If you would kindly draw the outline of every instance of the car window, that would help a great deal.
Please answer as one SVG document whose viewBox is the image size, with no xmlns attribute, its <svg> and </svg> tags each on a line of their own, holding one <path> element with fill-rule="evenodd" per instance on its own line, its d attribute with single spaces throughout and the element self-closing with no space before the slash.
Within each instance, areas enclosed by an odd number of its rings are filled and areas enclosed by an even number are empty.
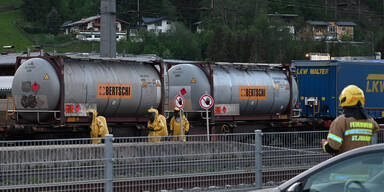
<svg viewBox="0 0 384 192">
<path fill-rule="evenodd" d="M 349 159 L 346 159 L 326 168 L 323 169 L 308 177 L 304 185 L 303 191 L 308 192 L 340 192 L 346 191 L 346 185 L 357 190 L 362 187 L 366 188 L 366 192 L 372 191 L 374 189 L 384 189 L 383 179 L 384 177 L 384 161 L 383 163 L 384 152 L 376 152 L 353 157 Z M 361 184 L 365 186 L 356 186 Z M 351 180 L 353 184 L 351 184 Z"/>
</svg>

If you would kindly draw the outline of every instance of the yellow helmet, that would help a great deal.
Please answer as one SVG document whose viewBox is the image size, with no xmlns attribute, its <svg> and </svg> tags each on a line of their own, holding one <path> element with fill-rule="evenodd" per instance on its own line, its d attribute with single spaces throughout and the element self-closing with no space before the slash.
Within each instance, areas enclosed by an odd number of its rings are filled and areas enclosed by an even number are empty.
<svg viewBox="0 0 384 192">
<path fill-rule="evenodd" d="M 365 103 L 365 98 L 364 93 L 360 88 L 354 85 L 349 85 L 343 89 L 339 97 L 339 104 L 341 107 L 350 106 L 354 106 L 358 104 L 360 102 L 363 107 Z"/>
<path fill-rule="evenodd" d="M 174 111 L 180 111 L 180 109 L 176 107 L 175 106 Z"/>
</svg>

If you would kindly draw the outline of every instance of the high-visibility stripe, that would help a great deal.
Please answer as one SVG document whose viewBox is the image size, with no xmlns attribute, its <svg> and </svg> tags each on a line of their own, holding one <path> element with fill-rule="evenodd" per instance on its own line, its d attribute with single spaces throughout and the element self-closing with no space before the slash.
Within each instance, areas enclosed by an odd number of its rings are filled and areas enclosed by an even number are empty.
<svg viewBox="0 0 384 192">
<path fill-rule="evenodd" d="M 330 180 L 333 181 L 344 181 L 351 180 L 360 181 L 364 181 L 368 180 L 369 176 L 369 175 L 364 174 L 358 175 L 360 174 L 349 174 L 335 173 L 331 173 L 330 176 Z"/>
<path fill-rule="evenodd" d="M 353 129 L 345 131 L 344 135 L 358 134 L 371 135 L 372 135 L 372 130 L 360 129 Z"/>
<path fill-rule="evenodd" d="M 331 139 L 339 143 L 342 143 L 343 141 L 343 139 L 331 133 L 329 133 L 327 138 Z"/>
<path fill-rule="evenodd" d="M 370 122 L 350 122 L 350 127 L 353 128 L 373 128 L 373 124 Z"/>
</svg>

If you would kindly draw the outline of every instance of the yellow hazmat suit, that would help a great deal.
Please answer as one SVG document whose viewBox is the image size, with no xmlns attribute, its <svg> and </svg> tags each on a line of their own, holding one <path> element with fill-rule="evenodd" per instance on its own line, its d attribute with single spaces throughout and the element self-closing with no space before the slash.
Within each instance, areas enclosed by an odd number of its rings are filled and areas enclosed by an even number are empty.
<svg viewBox="0 0 384 192">
<path fill-rule="evenodd" d="M 148 111 L 152 116 L 150 120 L 149 120 L 147 124 L 147 128 L 150 130 L 148 134 L 149 138 L 148 141 L 151 142 L 159 142 L 161 139 L 160 135 L 161 136 L 168 136 L 167 123 L 165 118 L 163 115 L 159 114 L 157 109 L 151 108 Z M 156 137 L 153 136 L 158 136 Z"/>
<path fill-rule="evenodd" d="M 172 137 L 172 140 L 175 141 L 186 141 L 185 133 L 189 131 L 190 125 L 187 119 L 184 114 L 183 112 L 182 115 L 182 128 L 183 130 L 181 134 L 180 123 L 180 119 L 178 114 L 179 114 L 180 109 L 176 108 L 174 110 L 175 115 L 171 118 L 170 125 L 170 131 L 171 131 L 173 136 L 180 136 L 178 137 Z"/>
<path fill-rule="evenodd" d="M 97 116 L 97 112 L 94 110 L 92 109 L 87 111 L 87 114 L 91 115 L 92 113 L 92 121 L 90 127 L 91 128 L 90 135 L 91 138 L 105 137 L 105 135 L 109 134 L 109 132 L 107 124 L 105 117 L 101 116 Z M 101 143 L 101 140 L 99 139 L 95 140 L 92 140 L 93 145 L 94 144 Z"/>
</svg>

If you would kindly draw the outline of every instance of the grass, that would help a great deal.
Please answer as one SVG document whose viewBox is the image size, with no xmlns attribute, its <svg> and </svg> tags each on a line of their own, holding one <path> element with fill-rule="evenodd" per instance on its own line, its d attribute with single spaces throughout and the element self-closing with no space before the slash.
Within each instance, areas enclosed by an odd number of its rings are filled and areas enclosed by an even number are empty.
<svg viewBox="0 0 384 192">
<path fill-rule="evenodd" d="M 65 43 L 71 40 L 69 36 L 63 34 L 59 34 L 55 36 L 56 35 L 43 33 L 39 33 L 37 34 L 29 34 L 29 35 L 33 40 L 38 42 L 41 44 L 60 44 Z"/>
<path fill-rule="evenodd" d="M 22 2 L 22 0 L 0 0 L 0 10 L 3 11 L 7 11 L 15 9 L 21 6 Z"/>
<path fill-rule="evenodd" d="M 29 34 L 27 36 L 17 28 L 12 24 L 16 21 L 22 22 L 22 14 L 19 8 L 22 4 L 23 0 L 0 0 L 0 52 L 6 51 L 2 47 L 6 45 L 14 45 L 15 47 L 13 51 L 16 52 L 25 52 L 28 48 L 32 48 L 33 43 L 30 39 L 32 39 L 40 44 L 59 44 L 64 43 L 70 41 L 70 38 L 66 37 L 63 35 L 54 36 L 49 34 Z M 55 48 L 49 47 L 43 48 L 47 51 L 51 51 L 55 50 L 60 53 L 71 52 L 99 52 L 99 42 L 76 42 L 71 44 L 64 47 L 59 47 Z"/>
<path fill-rule="evenodd" d="M 28 34 L 27 36 L 17 28 L 14 24 L 15 21 L 22 22 L 22 14 L 19 8 L 22 4 L 23 0 L 0 0 L 0 52 L 6 51 L 2 47 L 6 45 L 13 45 L 16 47 L 12 50 L 15 52 L 25 52 L 27 48 L 31 48 L 35 44 L 29 39 L 32 39 L 40 44 L 61 44 L 70 41 L 70 38 L 66 37 L 63 35 L 54 36 L 49 34 Z M 47 51 L 51 51 L 55 50 L 60 53 L 71 52 L 99 52 L 99 42 L 76 42 L 71 44 L 64 47 L 58 47 L 54 48 L 50 47 L 43 48 Z"/>
<path fill-rule="evenodd" d="M 99 42 L 76 42 L 64 47 L 59 47 L 55 48 L 56 51 L 60 53 L 71 52 L 80 52 L 84 53 L 99 52 Z M 46 48 L 47 51 L 51 51 L 54 49 L 52 48 Z"/>
<path fill-rule="evenodd" d="M 23 33 L 16 28 L 13 23 L 15 21 L 21 18 L 21 14 L 19 10 L 16 10 L 12 11 L 4 11 L 6 12 L 1 11 L 0 14 L 0 45 L 2 50 L 2 46 L 7 45 L 14 45 L 15 47 L 14 51 L 17 52 L 21 52 L 26 51 L 27 47 L 30 47 L 33 43 L 25 37 Z M 2 3 L 0 5 L 4 7 L 8 1 L 14 1 L 12 0 L 1 0 Z"/>
</svg>

